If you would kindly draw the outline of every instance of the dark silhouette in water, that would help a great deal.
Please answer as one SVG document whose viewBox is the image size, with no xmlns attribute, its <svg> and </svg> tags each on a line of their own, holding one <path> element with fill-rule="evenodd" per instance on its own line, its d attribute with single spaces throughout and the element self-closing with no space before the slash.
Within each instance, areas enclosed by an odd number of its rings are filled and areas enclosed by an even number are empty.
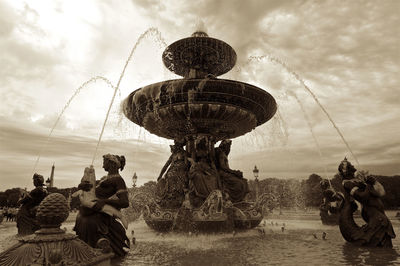
<svg viewBox="0 0 400 266">
<path fill-rule="evenodd" d="M 331 186 L 328 180 L 325 179 L 320 182 L 320 184 L 322 191 L 322 196 L 323 196 L 321 205 L 319 206 L 321 220 L 323 224 L 328 225 L 337 225 L 339 221 L 339 213 L 337 210 L 337 204 L 341 201 L 341 197 Z"/>
<path fill-rule="evenodd" d="M 361 247 L 348 242 L 343 245 L 342 250 L 343 258 L 347 264 L 345 265 L 397 265 L 399 256 L 398 252 L 394 249 L 390 248 Z"/>
<path fill-rule="evenodd" d="M 392 238 L 396 237 L 391 222 L 385 214 L 383 204 L 381 198 L 385 193 L 383 186 L 371 176 L 367 176 L 364 180 L 355 177 L 356 168 L 345 158 L 340 164 L 338 168 L 342 181 L 345 192 L 342 196 L 343 200 L 342 206 L 340 210 L 339 227 L 342 235 L 346 241 L 359 245 L 377 247 L 392 247 Z M 354 222 L 353 213 L 357 210 L 357 205 L 354 200 L 359 201 L 362 206 L 362 210 L 361 214 L 366 224 L 360 227 Z"/>
</svg>

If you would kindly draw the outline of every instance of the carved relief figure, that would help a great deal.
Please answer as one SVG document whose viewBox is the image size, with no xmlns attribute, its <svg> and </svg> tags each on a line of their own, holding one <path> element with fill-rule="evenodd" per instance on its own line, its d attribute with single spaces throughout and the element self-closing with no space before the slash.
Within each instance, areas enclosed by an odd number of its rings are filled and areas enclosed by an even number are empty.
<svg viewBox="0 0 400 266">
<path fill-rule="evenodd" d="M 323 224 L 333 225 L 337 225 L 339 220 L 339 208 L 343 202 L 343 194 L 340 194 L 333 189 L 327 179 L 323 179 L 320 184 L 322 191 L 322 202 L 319 209 L 320 213 L 321 220 Z"/>
</svg>

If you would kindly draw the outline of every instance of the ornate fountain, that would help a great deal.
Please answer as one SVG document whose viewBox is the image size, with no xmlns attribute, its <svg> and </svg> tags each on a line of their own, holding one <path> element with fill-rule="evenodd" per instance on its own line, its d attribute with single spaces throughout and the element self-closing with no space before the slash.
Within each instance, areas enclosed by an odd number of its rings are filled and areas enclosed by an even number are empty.
<svg viewBox="0 0 400 266">
<path fill-rule="evenodd" d="M 244 200 L 247 193 L 247 180 L 243 178 L 242 172 L 230 169 L 227 159 L 230 149 L 230 139 L 244 135 L 271 119 L 277 110 L 275 99 L 266 91 L 250 84 L 232 80 L 216 78 L 232 69 L 236 62 L 236 54 L 233 48 L 223 41 L 209 37 L 205 32 L 194 32 L 192 36 L 176 41 L 166 48 L 162 56 L 164 64 L 169 70 L 183 77 L 183 79 L 168 80 L 146 86 L 132 92 L 123 102 L 123 111 L 128 119 L 155 135 L 174 140 L 176 145 L 171 145 L 172 155 L 162 170 L 158 180 L 158 196 L 147 205 L 144 217 L 149 226 L 159 231 L 178 230 L 233 230 L 237 228 L 250 228 L 259 224 L 263 217 L 261 211 L 263 203 L 272 199 L 267 195 L 262 195 L 255 203 Z M 222 143 L 219 147 L 214 147 L 218 141 Z"/>
</svg>

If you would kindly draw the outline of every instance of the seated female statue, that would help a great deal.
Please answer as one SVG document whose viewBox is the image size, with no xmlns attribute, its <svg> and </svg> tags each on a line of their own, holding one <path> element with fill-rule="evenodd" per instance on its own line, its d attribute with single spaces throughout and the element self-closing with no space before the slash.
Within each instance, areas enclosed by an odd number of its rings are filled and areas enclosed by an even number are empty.
<svg viewBox="0 0 400 266">
<path fill-rule="evenodd" d="M 199 206 L 209 195 L 213 191 L 217 189 L 221 189 L 221 183 L 220 185 L 219 175 L 214 162 L 210 157 L 210 152 L 207 147 L 207 140 L 204 138 L 199 140 L 196 146 L 195 153 L 195 158 L 187 158 L 190 162 L 189 177 L 189 186 L 191 193 L 192 197 L 191 198 L 192 202 L 195 207 Z"/>
<path fill-rule="evenodd" d="M 116 155 L 107 154 L 103 156 L 103 168 L 108 174 L 102 178 L 95 188 L 96 203 L 93 207 L 89 208 L 81 205 L 79 212 L 77 216 L 74 229 L 79 238 L 93 247 L 103 246 L 109 244 L 112 250 L 116 256 L 122 256 L 126 254 L 126 250 L 131 246 L 125 230 L 121 223 L 118 222 L 115 217 L 109 215 L 102 211 L 103 207 L 107 204 L 119 210 L 129 206 L 128 194 L 125 182 L 119 173 L 119 169 L 123 170 L 125 163 L 125 157 Z M 79 188 L 86 191 L 90 190 L 91 186 L 86 183 L 80 183 Z"/>
<path fill-rule="evenodd" d="M 243 178 L 243 173 L 238 170 L 234 170 L 230 169 L 228 161 L 228 156 L 230 152 L 232 141 L 230 140 L 222 140 L 218 148 L 215 149 L 216 164 L 221 180 L 224 192 L 228 194 L 231 201 L 234 202 L 239 202 L 243 200 L 246 195 L 249 191 L 248 186 L 247 179 Z"/>
</svg>

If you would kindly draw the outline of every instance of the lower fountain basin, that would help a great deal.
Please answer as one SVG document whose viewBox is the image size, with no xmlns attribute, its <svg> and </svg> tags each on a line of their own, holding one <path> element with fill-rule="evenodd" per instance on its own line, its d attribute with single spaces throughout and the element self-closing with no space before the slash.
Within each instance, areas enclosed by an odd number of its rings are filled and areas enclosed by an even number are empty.
<svg viewBox="0 0 400 266">
<path fill-rule="evenodd" d="M 245 134 L 272 118 L 277 109 L 275 99 L 267 92 L 255 86 L 246 83 L 230 80 L 211 78 L 203 79 L 181 79 L 165 81 L 149 85 L 132 92 L 123 102 L 123 111 L 128 119 L 158 136 L 170 139 L 179 139 L 191 134 L 201 134 L 212 135 L 218 140 L 228 138 L 234 138 Z"/>
<path fill-rule="evenodd" d="M 220 213 L 205 213 L 202 208 L 189 210 L 181 208 L 173 209 L 160 208 L 158 205 L 155 209 L 147 209 L 144 213 L 143 217 L 147 225 L 154 230 L 159 232 L 178 231 L 203 232 L 231 232 L 237 230 L 246 230 L 258 226 L 264 217 L 260 211 L 253 208 L 254 203 L 248 206 L 249 209 L 239 209 L 242 215 L 238 215 L 237 210 L 239 208 L 232 207 L 224 208 Z"/>
</svg>

